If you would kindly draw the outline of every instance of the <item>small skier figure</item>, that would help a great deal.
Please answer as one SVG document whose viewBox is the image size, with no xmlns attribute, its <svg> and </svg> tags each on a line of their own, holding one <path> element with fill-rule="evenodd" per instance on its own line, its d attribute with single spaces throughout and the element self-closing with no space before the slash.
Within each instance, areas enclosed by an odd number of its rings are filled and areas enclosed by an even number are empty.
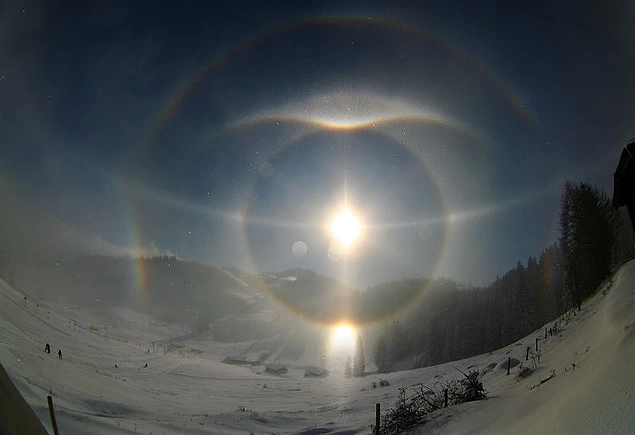
<svg viewBox="0 0 635 435">
<path fill-rule="evenodd" d="M 62 354 L 62 352 L 60 348 L 58 351 L 58 359 L 61 360 L 63 359 Z"/>
<path fill-rule="evenodd" d="M 50 354 L 51 349 L 50 348 L 50 344 L 48 343 L 46 343 L 45 348 L 45 352 L 48 354 Z"/>
</svg>

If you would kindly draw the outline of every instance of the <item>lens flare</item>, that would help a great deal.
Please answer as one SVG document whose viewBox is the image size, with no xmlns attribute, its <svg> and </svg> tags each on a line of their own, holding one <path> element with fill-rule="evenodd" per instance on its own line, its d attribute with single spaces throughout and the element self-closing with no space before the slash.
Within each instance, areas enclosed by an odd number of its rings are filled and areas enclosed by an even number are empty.
<svg viewBox="0 0 635 435">
<path fill-rule="evenodd" d="M 296 241 L 292 246 L 292 251 L 294 255 L 298 257 L 302 257 L 306 254 L 308 250 L 308 246 L 304 242 L 300 241 Z"/>
</svg>

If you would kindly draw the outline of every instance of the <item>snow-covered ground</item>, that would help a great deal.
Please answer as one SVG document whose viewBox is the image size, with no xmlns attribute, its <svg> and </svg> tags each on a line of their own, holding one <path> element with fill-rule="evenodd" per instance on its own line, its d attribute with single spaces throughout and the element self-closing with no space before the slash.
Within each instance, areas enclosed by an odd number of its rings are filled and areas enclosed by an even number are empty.
<svg viewBox="0 0 635 435">
<path fill-rule="evenodd" d="M 287 374 L 268 375 L 263 365 L 245 366 L 223 364 L 223 358 L 249 348 L 254 342 L 218 344 L 208 339 L 178 342 L 182 346 L 164 354 L 164 346 L 153 350 L 151 343 L 186 334 L 190 331 L 128 310 L 110 309 L 99 311 L 32 300 L 16 289 L 0 281 L 0 360 L 19 390 L 51 433 L 46 396 L 53 395 L 59 429 L 63 434 L 164 433 L 293 433 L 310 434 L 333 433 L 370 433 L 369 425 L 374 423 L 375 402 L 385 409 L 394 406 L 400 386 L 412 391 L 420 384 L 432 385 L 462 376 L 455 368 L 487 371 L 482 380 L 489 393 L 487 400 L 454 406 L 440 411 L 414 433 L 626 433 L 635 431 L 635 261 L 621 268 L 607 285 L 574 316 L 560 322 L 561 332 L 545 339 L 544 329 L 498 351 L 446 364 L 416 370 L 346 379 L 342 371 L 332 370 L 326 378 L 304 378 L 305 364 L 289 361 Z M 518 380 L 516 366 L 508 377 L 502 365 L 512 356 L 532 368 L 532 361 L 525 361 L 527 346 L 535 347 L 536 337 L 541 352 L 540 361 L 531 375 Z M 388 381 L 390 386 L 373 388 L 380 378 Z M 53 347 L 49 355 L 43 351 L 47 341 Z M 62 348 L 63 360 L 57 358 L 57 350 Z"/>
</svg>

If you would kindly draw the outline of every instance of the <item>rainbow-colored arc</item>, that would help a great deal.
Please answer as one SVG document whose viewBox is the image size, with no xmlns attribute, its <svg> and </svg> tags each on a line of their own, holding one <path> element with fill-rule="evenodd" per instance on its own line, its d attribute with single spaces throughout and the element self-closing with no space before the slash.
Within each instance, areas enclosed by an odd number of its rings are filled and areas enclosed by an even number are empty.
<svg viewBox="0 0 635 435">
<path fill-rule="evenodd" d="M 442 225 L 444 241 L 436 259 L 435 270 L 444 257 L 445 239 L 450 220 L 446 212 L 441 188 L 434 168 L 428 164 L 417 144 L 408 142 L 394 132 L 394 127 L 406 123 L 438 128 L 468 137 L 472 141 L 488 147 L 492 143 L 484 134 L 442 114 L 432 113 L 417 106 L 405 106 L 391 100 L 389 96 L 375 95 L 365 91 L 360 99 L 377 103 L 377 107 L 382 108 L 385 103 L 400 109 L 395 112 L 380 110 L 372 114 L 358 114 L 346 117 L 336 111 L 331 113 L 317 111 L 302 113 L 292 107 L 262 110 L 230 125 L 222 131 L 215 130 L 201 136 L 198 146 L 208 146 L 212 137 L 237 131 L 243 131 L 262 124 L 280 123 L 302 127 L 302 132 L 281 143 L 267 160 L 274 161 L 310 135 L 320 131 L 343 132 L 354 130 L 370 130 L 384 137 L 387 143 L 406 151 L 418 164 L 422 173 L 435 187 L 437 199 L 443 211 Z M 536 119 L 526 104 L 512 88 L 483 63 L 433 34 L 405 23 L 382 18 L 351 16 L 330 16 L 326 17 L 311 17 L 291 22 L 284 22 L 277 27 L 261 33 L 219 53 L 199 69 L 186 77 L 169 92 L 139 141 L 136 153 L 143 154 L 151 150 L 166 128 L 200 86 L 208 80 L 213 80 L 214 73 L 244 54 L 261 46 L 269 40 L 307 29 L 334 26 L 357 26 L 408 35 L 414 42 L 432 45 L 465 65 L 468 69 L 485 80 L 502 96 L 516 115 L 533 129 L 537 128 Z M 256 173 L 253 180 L 252 192 L 239 219 L 245 225 L 256 222 L 267 225 L 298 225 L 292 222 L 269 221 L 257 216 L 250 216 L 251 195 L 256 191 L 260 178 Z M 139 260 L 135 269 L 140 302 L 147 297 L 147 278 L 143 260 Z M 129 204 L 133 223 L 132 240 L 140 251 L 144 242 L 134 204 Z M 245 226 L 243 234 L 247 254 L 251 255 L 252 251 Z M 378 321 L 395 315 L 399 310 L 385 313 L 371 321 Z M 299 311 L 302 316 L 314 321 L 320 321 L 309 313 Z M 288 308 L 297 312 L 297 308 L 281 301 Z M 346 98 L 359 99 L 360 95 L 350 95 Z M 387 223 L 391 225 L 407 225 L 412 223 Z"/>
</svg>

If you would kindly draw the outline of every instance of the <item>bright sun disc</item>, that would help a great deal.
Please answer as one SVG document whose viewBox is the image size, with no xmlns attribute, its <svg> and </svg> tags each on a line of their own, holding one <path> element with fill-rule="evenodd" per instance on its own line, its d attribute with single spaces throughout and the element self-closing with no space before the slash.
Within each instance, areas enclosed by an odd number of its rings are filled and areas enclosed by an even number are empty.
<svg viewBox="0 0 635 435">
<path fill-rule="evenodd" d="M 348 210 L 342 210 L 331 223 L 330 228 L 332 234 L 336 240 L 341 246 L 346 247 L 350 245 L 359 237 L 361 230 L 361 226 L 359 220 Z"/>
<path fill-rule="evenodd" d="M 331 341 L 331 345 L 336 348 L 343 349 L 347 349 L 352 347 L 355 343 L 355 331 L 354 327 L 348 324 L 343 323 L 336 326 L 332 332 Z"/>
<path fill-rule="evenodd" d="M 334 332 L 334 339 L 339 342 L 344 342 L 352 340 L 354 337 L 354 332 L 352 326 L 345 324 L 337 326 Z"/>
</svg>

